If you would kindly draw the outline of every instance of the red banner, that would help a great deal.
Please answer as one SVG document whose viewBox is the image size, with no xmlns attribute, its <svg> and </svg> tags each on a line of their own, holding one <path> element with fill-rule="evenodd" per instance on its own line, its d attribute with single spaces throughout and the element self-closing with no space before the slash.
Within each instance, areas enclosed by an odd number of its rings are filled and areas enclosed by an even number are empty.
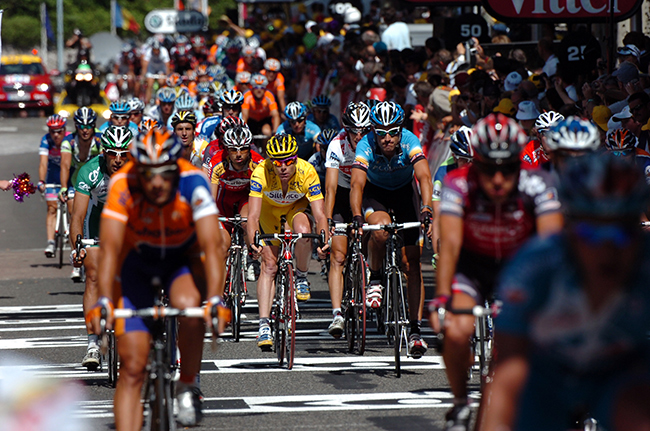
<svg viewBox="0 0 650 431">
<path fill-rule="evenodd" d="M 481 6 L 481 0 L 405 0 L 406 2 L 411 3 L 418 3 L 426 5 L 435 6 Z"/>
<path fill-rule="evenodd" d="M 579 21 L 606 21 L 610 16 L 610 3 L 613 3 L 615 21 L 626 19 L 633 15 L 641 5 L 642 0 L 483 0 L 483 5 L 492 16 L 505 21 L 517 19 L 523 19 L 535 21 L 552 21 L 556 22 Z"/>
</svg>

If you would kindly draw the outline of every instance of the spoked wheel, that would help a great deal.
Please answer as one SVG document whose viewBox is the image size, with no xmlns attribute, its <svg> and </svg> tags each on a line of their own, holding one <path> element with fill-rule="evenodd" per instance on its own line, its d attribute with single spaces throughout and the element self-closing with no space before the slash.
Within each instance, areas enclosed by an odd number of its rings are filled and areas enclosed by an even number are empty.
<svg viewBox="0 0 650 431">
<path fill-rule="evenodd" d="M 286 349 L 286 333 L 285 329 L 286 325 L 285 323 L 286 317 L 284 314 L 284 302 L 287 302 L 285 297 L 283 302 L 276 301 L 274 305 L 275 312 L 273 313 L 274 317 L 273 324 L 273 333 L 274 343 L 273 345 L 277 355 L 279 366 L 283 366 Z M 284 289 L 284 281 L 282 276 L 279 273 L 276 279 L 276 296 L 281 298 L 280 289 Z"/>
<path fill-rule="evenodd" d="M 168 431 L 175 430 L 175 424 L 173 414 L 173 409 L 170 385 L 166 384 L 165 380 L 161 374 L 151 381 L 153 394 L 149 399 L 149 416 L 148 420 L 152 431 Z"/>
<path fill-rule="evenodd" d="M 342 306 L 344 317 L 344 331 L 348 346 L 348 352 L 353 352 L 354 348 L 356 332 L 356 325 L 354 316 L 355 310 L 354 311 L 353 288 L 353 277 L 351 273 L 351 268 L 346 268 L 344 276 L 344 281 Z"/>
<path fill-rule="evenodd" d="M 395 370 L 397 378 L 401 377 L 401 365 L 400 348 L 402 332 L 402 325 L 400 317 L 400 313 L 399 282 L 399 274 L 397 271 L 393 271 L 390 276 L 390 305 L 393 330 L 392 339 L 394 348 L 395 364 Z"/>
<path fill-rule="evenodd" d="M 287 290 L 285 292 L 285 310 L 286 338 L 287 360 L 287 368 L 292 369 L 294 363 L 296 338 L 297 303 L 295 293 L 295 281 L 293 268 L 290 264 L 287 268 L 286 280 L 285 281 Z"/>
<path fill-rule="evenodd" d="M 230 290 L 229 298 L 232 318 L 231 327 L 233 338 L 237 343 L 240 337 L 241 323 L 241 310 L 240 293 L 242 290 L 241 267 L 242 263 L 241 258 L 241 251 L 236 256 L 230 269 L 229 280 L 229 286 Z"/>
<path fill-rule="evenodd" d="M 357 350 L 359 355 L 363 355 L 365 351 L 366 329 L 366 280 L 365 261 L 361 255 L 354 273 L 355 279 L 353 286 L 354 298 L 354 316 Z"/>
<path fill-rule="evenodd" d="M 58 254 L 59 259 L 58 268 L 61 269 L 63 265 L 63 256 L 64 236 L 61 230 L 56 235 L 56 251 Z"/>
<path fill-rule="evenodd" d="M 108 383 L 114 388 L 115 388 L 118 376 L 118 355 L 116 339 L 115 334 L 113 330 L 109 330 L 107 338 L 108 343 L 107 352 Z"/>
</svg>

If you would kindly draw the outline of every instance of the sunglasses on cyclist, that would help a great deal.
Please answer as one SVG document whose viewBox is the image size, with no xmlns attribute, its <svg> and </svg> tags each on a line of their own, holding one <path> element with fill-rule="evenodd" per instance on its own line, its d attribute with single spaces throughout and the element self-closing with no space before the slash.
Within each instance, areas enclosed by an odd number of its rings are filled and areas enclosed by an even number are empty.
<svg viewBox="0 0 650 431">
<path fill-rule="evenodd" d="M 115 157 L 124 157 L 130 152 L 128 151 L 122 151 L 108 150 L 104 150 L 104 154 L 108 156 Z"/>
<path fill-rule="evenodd" d="M 497 172 L 501 172 L 505 176 L 516 174 L 520 169 L 520 163 L 516 162 L 515 163 L 495 164 L 490 164 L 486 163 L 474 162 L 476 167 L 481 173 L 490 177 L 490 178 L 495 176 Z"/>
<path fill-rule="evenodd" d="M 177 175 L 178 169 L 178 165 L 175 164 L 171 165 L 166 165 L 158 167 L 138 167 L 138 174 L 146 180 L 152 180 L 155 176 L 160 175 L 163 179 L 168 180 L 173 179 Z"/>
<path fill-rule="evenodd" d="M 304 117 L 297 119 L 290 119 L 289 122 L 291 124 L 302 123 L 306 121 L 306 118 Z"/>
<path fill-rule="evenodd" d="M 326 114 L 324 113 L 329 113 L 329 109 L 325 108 L 314 108 L 314 112 L 317 113 Z"/>
<path fill-rule="evenodd" d="M 282 159 L 272 159 L 273 163 L 276 167 L 280 167 L 283 165 L 290 166 L 297 162 L 297 156 L 293 156 L 288 158 Z"/>
<path fill-rule="evenodd" d="M 88 125 L 76 125 L 77 128 L 81 130 L 90 130 L 95 128 L 95 124 L 90 124 Z"/>
<path fill-rule="evenodd" d="M 49 132 L 52 134 L 65 133 L 65 129 L 63 128 L 59 128 L 61 129 L 49 129 Z"/>
<path fill-rule="evenodd" d="M 626 157 L 631 156 L 635 153 L 634 152 L 633 150 L 625 150 L 623 151 L 611 151 L 611 154 L 618 157 Z"/>
<path fill-rule="evenodd" d="M 633 229 L 629 227 L 625 227 L 615 224 L 597 224 L 586 222 L 579 222 L 572 229 L 578 238 L 584 241 L 591 246 L 597 246 L 608 242 L 612 243 L 617 247 L 622 248 L 628 246 L 631 242 L 634 235 Z"/>
<path fill-rule="evenodd" d="M 266 86 L 260 85 L 254 85 L 253 84 L 252 89 L 266 89 Z"/>
<path fill-rule="evenodd" d="M 130 112 L 129 116 L 134 116 L 143 115 L 143 111 L 133 111 L 135 112 Z"/>
<path fill-rule="evenodd" d="M 384 137 L 388 135 L 392 137 L 394 137 L 398 135 L 401 131 L 401 127 L 395 127 L 388 130 L 378 129 L 374 130 L 376 135 L 380 137 Z"/>
<path fill-rule="evenodd" d="M 348 133 L 348 134 L 353 135 L 360 135 L 358 134 L 364 135 L 368 133 L 369 129 L 370 128 L 348 128 L 346 129 Z"/>
<path fill-rule="evenodd" d="M 231 110 L 238 110 L 240 105 L 232 104 L 225 104 L 221 106 L 224 111 Z"/>
<path fill-rule="evenodd" d="M 110 117 L 117 120 L 128 120 L 130 117 L 130 115 L 116 115 L 114 114 Z"/>
</svg>

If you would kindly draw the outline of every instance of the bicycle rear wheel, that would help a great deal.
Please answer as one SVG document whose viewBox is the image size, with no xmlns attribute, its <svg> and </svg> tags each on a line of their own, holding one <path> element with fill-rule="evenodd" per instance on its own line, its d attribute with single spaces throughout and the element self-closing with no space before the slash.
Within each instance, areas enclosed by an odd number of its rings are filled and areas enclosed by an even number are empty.
<svg viewBox="0 0 650 431">
<path fill-rule="evenodd" d="M 349 258 L 348 260 L 344 274 L 344 280 L 342 306 L 344 311 L 345 335 L 348 345 L 348 352 L 353 353 L 354 349 L 356 334 L 355 309 L 354 304 L 354 287 L 353 282 L 354 278 L 352 266 Z"/>
<path fill-rule="evenodd" d="M 286 340 L 285 321 L 286 317 L 284 314 L 284 304 L 287 300 L 283 296 L 282 291 L 284 284 L 283 276 L 278 271 L 278 275 L 276 277 L 276 300 L 273 306 L 275 312 L 272 312 L 273 326 L 274 349 L 276 350 L 279 366 L 283 366 L 286 350 Z"/>
<path fill-rule="evenodd" d="M 108 343 L 107 353 L 108 383 L 115 389 L 118 376 L 118 356 L 116 339 L 115 334 L 113 330 L 109 330 L 107 339 Z"/>
<path fill-rule="evenodd" d="M 357 349 L 359 355 L 363 355 L 365 351 L 366 329 L 366 268 L 365 261 L 362 255 L 359 255 L 359 259 L 356 264 L 353 274 L 354 276 L 353 288 L 354 308 L 353 306 Z"/>
<path fill-rule="evenodd" d="M 151 387 L 149 391 L 149 415 L 150 429 L 153 431 L 168 431 L 175 430 L 175 424 L 173 414 L 173 403 L 171 395 L 171 382 L 165 378 L 163 370 L 156 370 L 154 378 L 150 381 Z"/>
<path fill-rule="evenodd" d="M 292 265 L 288 265 L 287 267 L 285 283 L 286 288 L 285 293 L 285 319 L 286 329 L 287 367 L 288 369 L 292 369 L 294 363 L 296 338 L 296 325 L 297 315 L 296 311 L 297 303 L 295 293 L 295 279 Z"/>
<path fill-rule="evenodd" d="M 234 340 L 238 342 L 240 338 L 241 322 L 241 304 L 240 299 L 242 288 L 242 261 L 241 250 L 237 250 L 230 270 L 230 276 L 229 280 L 230 293 L 229 298 L 232 318 L 231 327 Z"/>
<path fill-rule="evenodd" d="M 393 327 L 393 340 L 395 363 L 395 370 L 397 378 L 401 377 L 401 356 L 400 358 L 401 330 L 400 307 L 399 290 L 399 279 L 400 275 L 399 271 L 393 270 L 390 275 L 390 303 L 389 307 L 391 311 L 391 316 L 392 320 L 391 324 Z"/>
</svg>

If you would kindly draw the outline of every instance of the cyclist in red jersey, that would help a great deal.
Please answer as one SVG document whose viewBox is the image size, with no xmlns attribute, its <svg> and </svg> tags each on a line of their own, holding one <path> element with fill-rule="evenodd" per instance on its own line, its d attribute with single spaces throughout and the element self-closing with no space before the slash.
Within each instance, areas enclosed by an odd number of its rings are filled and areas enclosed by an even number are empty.
<svg viewBox="0 0 650 431">
<path fill-rule="evenodd" d="M 524 148 L 521 154 L 522 168 L 537 168 L 550 161 L 550 150 L 547 143 L 545 134 L 553 124 L 564 120 L 564 116 L 554 111 L 549 111 L 539 115 L 534 125 L 535 134 L 537 137 L 529 142 Z"/>
<path fill-rule="evenodd" d="M 221 141 L 226 131 L 231 128 L 239 126 L 240 127 L 248 127 L 239 117 L 233 116 L 227 116 L 220 121 L 218 126 L 212 135 L 213 138 L 203 152 L 203 162 L 202 167 L 207 176 L 211 177 L 212 165 L 211 160 L 219 151 L 224 149 Z"/>
<path fill-rule="evenodd" d="M 278 105 L 273 94 L 266 89 L 268 82 L 267 78 L 263 75 L 256 74 L 252 79 L 253 87 L 250 92 L 245 93 L 242 107 L 241 116 L 243 121 L 248 124 L 253 135 L 264 134 L 262 135 L 272 136 L 280 125 L 280 115 L 278 109 Z"/>
<path fill-rule="evenodd" d="M 454 397 L 454 406 L 446 415 L 446 430 L 466 430 L 469 425 L 471 411 L 468 404 L 467 376 L 471 361 L 469 353 L 471 336 L 474 332 L 474 317 L 467 315 L 453 315 L 453 309 L 471 309 L 474 305 L 481 304 L 492 295 L 496 277 L 504 261 L 534 234 L 551 234 L 562 228 L 562 217 L 555 187 L 551 185 L 551 174 L 547 172 L 521 170 L 520 151 L 527 138 L 522 128 L 513 120 L 501 114 L 492 114 L 474 125 L 471 141 L 475 156 L 473 164 L 452 171 L 444 180 L 440 209 L 441 246 L 437 270 L 437 294 L 429 310 L 450 306 L 445 325 L 445 343 L 443 353 L 447 374 Z M 440 331 L 437 313 L 433 312 L 430 318 L 434 330 Z"/>
</svg>

